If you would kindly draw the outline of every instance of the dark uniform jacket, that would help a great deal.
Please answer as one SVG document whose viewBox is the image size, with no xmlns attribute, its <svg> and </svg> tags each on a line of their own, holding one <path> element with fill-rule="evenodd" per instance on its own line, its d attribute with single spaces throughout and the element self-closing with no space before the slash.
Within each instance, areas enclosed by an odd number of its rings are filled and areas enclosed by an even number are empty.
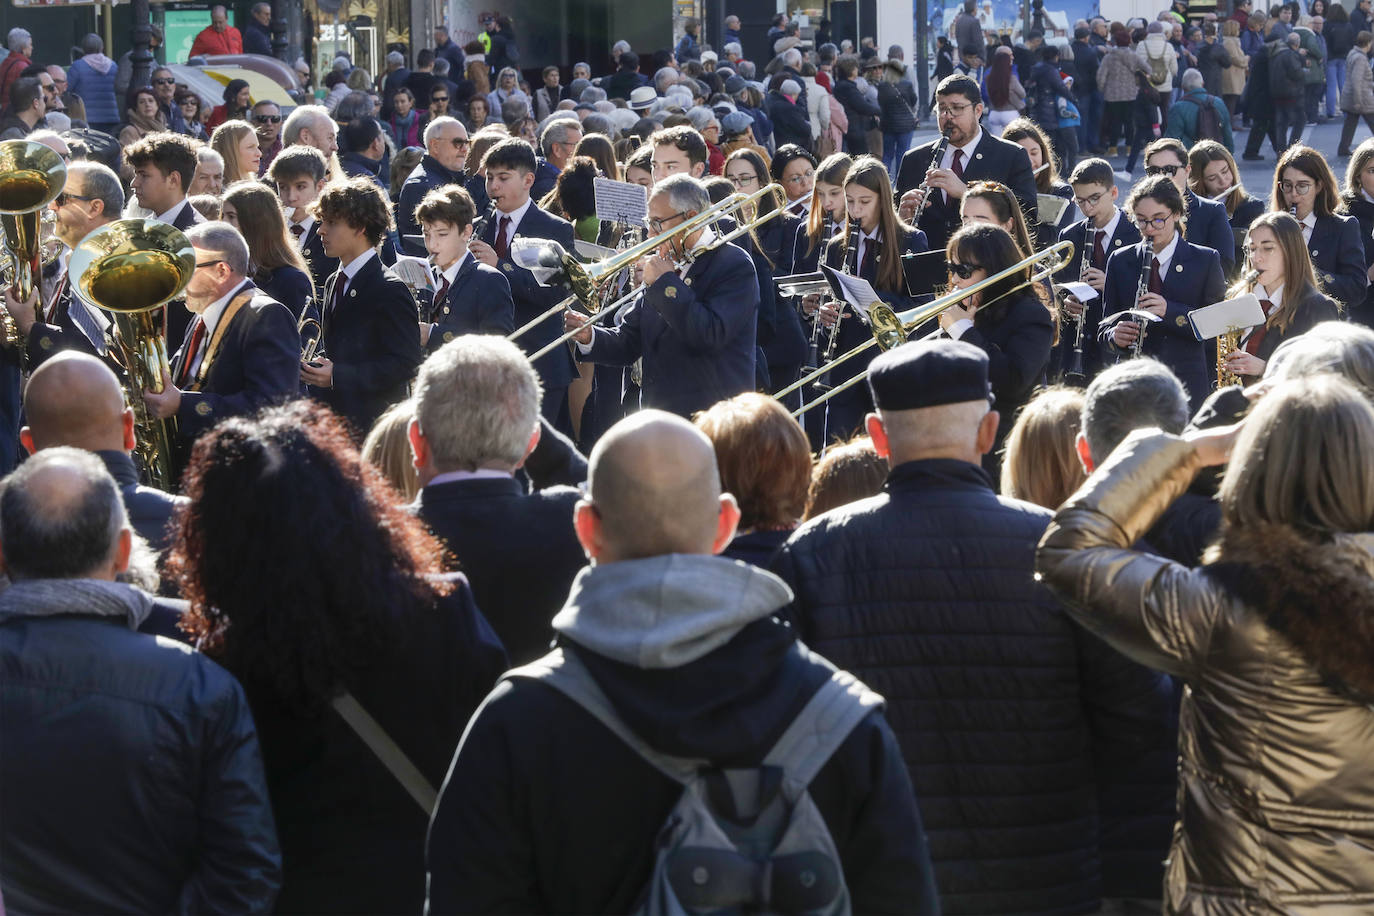
<svg viewBox="0 0 1374 916">
<path fill-rule="evenodd" d="M 315 218 L 305 234 L 301 249 L 307 263 L 317 298 L 322 295 L 329 278 L 339 269 L 339 260 L 325 254 L 323 243 L 319 235 L 319 221 Z"/>
<path fill-rule="evenodd" d="M 1048 510 L 995 494 L 991 478 L 979 467 L 956 459 L 905 462 L 892 469 L 882 494 L 821 515 L 801 527 L 783 548 L 774 567 L 796 595 L 790 614 L 804 643 L 883 694 L 917 794 L 945 914 L 1095 912 L 1100 892 L 1097 795 L 1102 776 L 1123 760 L 1172 738 L 1167 726 L 1172 695 L 1167 679 L 1130 663 L 1076 626 L 1034 578 L 1034 550 L 1050 519 Z"/>
<path fill-rule="evenodd" d="M 378 416 L 391 405 L 407 397 L 407 387 L 421 361 L 416 302 L 405 284 L 375 256 L 368 259 L 353 278 L 337 307 L 332 307 L 335 285 L 343 280 L 342 268 L 326 283 L 322 324 L 324 354 L 334 362 L 332 389 L 311 388 L 311 394 L 350 422 L 359 438 L 364 436 Z"/>
<path fill-rule="evenodd" d="M 402 253 L 420 257 L 427 257 L 427 251 L 422 241 L 414 241 L 407 237 L 422 235 L 422 229 L 415 217 L 415 210 L 429 191 L 448 184 L 464 185 L 465 176 L 460 172 L 454 172 L 444 167 L 432 156 L 426 153 L 419 163 L 406 179 L 401 189 L 396 216 L 397 231 L 400 237 Z"/>
<path fill-rule="evenodd" d="M 1021 206 L 1028 225 L 1035 225 L 1037 209 L 1037 191 L 1033 172 L 1027 152 L 1018 144 L 1002 140 L 984 130 L 970 161 L 963 163 L 963 179 L 967 184 L 977 180 L 996 180 L 1011 189 Z M 945 193 L 937 191 L 932 195 L 921 216 L 919 227 L 924 231 L 932 249 L 943 249 L 960 221 L 958 198 L 945 199 Z M 909 150 L 903 155 L 897 178 L 897 197 L 924 184 L 926 173 L 930 166 L 936 140 Z"/>
<path fill-rule="evenodd" d="M 159 552 L 167 548 L 170 535 L 168 527 L 175 512 L 190 502 L 185 498 L 140 484 L 137 469 L 131 455 L 121 451 L 100 451 L 96 453 L 118 485 L 129 521 L 135 531 Z"/>
<path fill-rule="evenodd" d="M 515 329 L 513 304 L 509 282 L 500 271 L 483 264 L 470 255 L 465 255 L 444 302 L 436 304 L 431 317 L 434 324 L 426 346 L 426 353 L 431 353 L 457 336 L 481 333 L 507 335 Z"/>
<path fill-rule="evenodd" d="M 1359 222 L 1355 217 L 1334 214 L 1327 216 L 1317 216 L 1308 247 L 1317 276 L 1325 292 L 1338 301 L 1347 310 L 1359 307 L 1364 301 L 1369 283 L 1363 245 L 1359 231 Z"/>
<path fill-rule="evenodd" d="M 1084 374 L 1086 380 L 1091 380 L 1110 359 L 1105 360 L 1097 339 L 1097 332 L 1103 313 L 1103 298 L 1099 295 L 1086 304 L 1082 345 Z M 1087 251 L 1089 219 L 1084 218 L 1059 233 L 1058 241 L 1071 241 L 1074 246 L 1073 256 L 1069 264 L 1055 276 L 1055 283 L 1077 282 L 1081 275 L 1083 258 L 1091 253 Z M 1106 258 L 1122 247 L 1137 244 L 1142 236 L 1123 212 L 1110 239 L 1103 239 L 1104 262 L 1095 266 L 1105 270 Z M 1076 336 L 1075 323 L 1066 316 L 1061 329 L 1061 340 L 1058 348 L 1063 356 L 1055 362 L 1061 366 L 1065 365 Z"/>
<path fill-rule="evenodd" d="M 1374 264 L 1374 203 L 1367 200 L 1356 190 L 1353 196 L 1348 193 L 1343 200 L 1345 212 L 1357 220 L 1364 251 L 1364 264 Z M 1367 289 L 1365 295 L 1358 305 L 1346 306 L 1350 318 L 1367 326 L 1374 326 L 1374 293 Z"/>
<path fill-rule="evenodd" d="M 104 342 L 99 340 L 75 321 L 71 315 L 72 302 L 74 294 L 73 279 L 68 273 L 58 292 L 54 309 L 50 309 L 48 315 L 40 314 L 31 327 L 25 341 L 25 347 L 30 371 L 35 369 L 53 355 L 64 350 L 74 350 L 96 356 L 102 352 Z M 87 304 L 84 309 L 91 316 L 88 323 L 96 321 L 94 308 Z M 51 324 L 47 320 L 48 316 L 52 318 Z"/>
<path fill-rule="evenodd" d="M 1184 238 L 1192 244 L 1212 249 L 1218 252 L 1224 274 L 1230 275 L 1235 262 L 1235 240 L 1224 204 L 1200 198 L 1190 190 L 1184 194 L 1187 208 Z"/>
<path fill-rule="evenodd" d="M 1000 419 L 996 443 L 984 465 L 990 467 L 1015 420 L 1016 413 L 1044 383 L 1054 334 L 1053 320 L 1047 308 L 1036 296 L 1024 291 L 1005 300 L 979 308 L 973 318 L 973 327 L 964 332 L 959 340 L 980 347 L 989 357 L 988 374 Z"/>
</svg>

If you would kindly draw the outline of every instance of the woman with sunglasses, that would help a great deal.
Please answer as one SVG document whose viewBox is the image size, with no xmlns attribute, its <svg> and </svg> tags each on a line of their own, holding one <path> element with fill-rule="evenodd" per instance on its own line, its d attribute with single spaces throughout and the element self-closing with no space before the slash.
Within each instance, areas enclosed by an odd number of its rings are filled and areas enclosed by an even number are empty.
<svg viewBox="0 0 1374 916">
<path fill-rule="evenodd" d="M 1274 211 L 1289 212 L 1302 224 L 1304 237 L 1322 290 L 1337 300 L 1347 310 L 1357 309 L 1364 302 L 1369 284 L 1368 270 L 1358 220 L 1337 212 L 1340 202 L 1335 177 L 1322 155 L 1310 147 L 1298 145 L 1289 148 L 1281 157 L 1276 167 L 1270 209 Z"/>
<path fill-rule="evenodd" d="M 1188 243 L 1184 238 L 1185 203 L 1171 176 L 1157 175 L 1142 180 L 1129 194 L 1126 209 L 1143 235 L 1140 244 L 1117 249 L 1108 258 L 1102 298 L 1106 318 L 1131 308 L 1151 313 L 1160 320 L 1149 322 L 1140 348 L 1143 355 L 1156 358 L 1171 369 L 1188 390 L 1192 412 L 1196 412 L 1212 388 L 1212 375 L 1203 345 L 1195 337 L 1187 318 L 1187 312 L 1225 299 L 1225 282 L 1218 253 L 1213 249 Z M 1134 345 L 1142 333 L 1142 321 L 1130 318 L 1110 324 L 1104 319 L 1098 336 L 1106 343 L 1107 352 L 1125 359 L 1135 354 Z M 1143 277 L 1147 292 L 1137 295 Z"/>
<path fill-rule="evenodd" d="M 1048 138 L 1038 124 L 1026 118 L 1017 118 L 1007 125 L 1003 133 L 1003 139 L 1016 143 L 1027 151 L 1035 177 L 1037 194 L 1058 197 L 1069 202 L 1056 222 L 1051 224 L 1037 222 L 1033 228 L 1037 250 L 1047 247 L 1057 240 L 1059 233 L 1075 221 L 1076 213 L 1072 203 L 1073 191 L 1069 184 L 1061 179 L 1058 169 L 1058 161 Z"/>
<path fill-rule="evenodd" d="M 989 359 L 989 380 L 1000 417 L 995 447 L 984 456 L 984 467 L 995 474 L 1000 465 L 1001 445 L 1014 424 L 1018 410 L 1045 381 L 1055 330 L 1054 318 L 1030 284 L 1032 270 L 1028 266 L 943 310 L 938 319 L 941 330 L 953 339 L 973 344 L 986 352 Z M 1002 226 L 976 222 L 967 223 L 951 237 L 946 249 L 951 293 L 966 288 L 1008 269 L 1025 258 L 1018 243 Z"/>
<path fill-rule="evenodd" d="M 902 221 L 897 213 L 888 171 L 880 160 L 866 155 L 857 158 L 844 179 L 846 221 L 827 247 L 824 263 L 831 268 L 867 280 L 881 301 L 898 313 L 914 305 L 908 293 L 902 255 L 928 251 L 925 233 Z M 862 428 L 865 416 L 873 407 L 868 387 L 860 383 L 827 402 L 823 441 L 849 438 Z M 817 313 L 827 329 L 840 322 L 835 355 L 840 355 L 873 337 L 866 323 L 855 315 L 850 305 L 830 300 Z M 865 354 L 842 364 L 830 373 L 830 385 L 837 385 L 864 371 L 879 350 L 872 348 Z"/>
<path fill-rule="evenodd" d="M 1367 274 L 1371 280 L 1371 284 L 1361 305 L 1349 310 L 1349 318 L 1367 326 L 1374 326 L 1374 137 L 1364 141 L 1355 149 L 1348 164 L 1344 188 L 1341 197 L 1340 212 L 1357 220 L 1365 254 L 1365 263 L 1371 265 Z"/>
<path fill-rule="evenodd" d="M 1270 211 L 1257 218 L 1248 232 L 1245 247 L 1249 267 L 1260 273 L 1254 284 L 1239 283 L 1226 293 L 1229 298 L 1252 292 L 1259 298 L 1266 315 L 1266 323 L 1243 332 L 1240 347 L 1225 357 L 1226 368 L 1248 385 L 1260 379 L 1273 352 L 1284 341 L 1297 337 L 1323 321 L 1334 321 L 1341 318 L 1338 305 L 1319 290 L 1311 261 L 1302 236 L 1301 226 L 1290 214 Z"/>
<path fill-rule="evenodd" d="M 1213 140 L 1200 140 L 1188 151 L 1189 187 L 1197 197 L 1218 201 L 1225 206 L 1236 243 L 1236 264 L 1244 262 L 1241 246 L 1244 233 L 1259 215 L 1265 211 L 1264 201 L 1247 193 L 1241 180 L 1239 171 L 1231 154 L 1223 145 Z"/>
<path fill-rule="evenodd" d="M 451 100 L 450 91 L 445 85 L 440 84 L 433 87 L 428 100 L 428 120 L 432 121 L 439 117 L 449 116 L 449 109 Z"/>
<path fill-rule="evenodd" d="M 779 390 L 797 378 L 807 357 L 808 342 L 798 313 L 787 300 L 779 300 L 773 277 L 792 274 L 792 260 L 796 237 L 801 227 L 801 219 L 785 212 L 773 217 L 735 242 L 749 252 L 754 262 L 760 297 L 758 316 L 757 343 L 766 357 L 767 377 L 759 379 L 763 390 Z M 762 158 L 754 150 L 740 149 L 732 153 L 725 161 L 724 177 L 732 183 L 734 191 L 749 195 L 769 185 L 769 171 Z M 773 195 L 767 195 L 757 203 L 740 208 L 739 218 L 746 222 L 775 211 L 779 206 Z"/>
<path fill-rule="evenodd" d="M 186 127 L 185 135 L 208 143 L 209 136 L 203 122 L 201 97 L 193 91 L 179 92 L 175 99 L 175 103 L 179 109 Z"/>
</svg>

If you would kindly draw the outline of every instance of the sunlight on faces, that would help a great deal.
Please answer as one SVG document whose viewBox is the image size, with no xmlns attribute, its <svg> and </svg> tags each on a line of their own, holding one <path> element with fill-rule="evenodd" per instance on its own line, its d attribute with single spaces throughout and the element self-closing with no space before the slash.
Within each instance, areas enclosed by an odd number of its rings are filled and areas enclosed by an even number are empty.
<svg viewBox="0 0 1374 916">
<path fill-rule="evenodd" d="M 803 158 L 797 158 L 788 163 L 782 171 L 781 180 L 785 194 L 789 202 L 794 202 L 811 195 L 815 181 L 815 172 L 810 162 Z"/>
<path fill-rule="evenodd" d="M 1151 168 L 1175 166 L 1176 169 L 1171 179 L 1180 192 L 1186 196 L 1189 170 L 1186 162 L 1181 161 L 1176 151 L 1167 149 L 1156 152 L 1146 162 L 1147 176 Z"/>
<path fill-rule="evenodd" d="M 1284 256 L 1275 236 L 1267 226 L 1259 226 L 1252 229 L 1248 235 L 1245 245 L 1245 250 L 1251 268 L 1261 272 L 1260 280 L 1270 292 L 1283 282 L 1285 273 Z"/>
<path fill-rule="evenodd" d="M 948 135 L 951 147 L 963 147 L 977 134 L 983 109 L 982 104 L 970 104 L 969 100 L 960 93 L 938 96 L 938 120 L 940 130 Z"/>
<path fill-rule="evenodd" d="M 997 219 L 996 215 L 988 201 L 982 198 L 972 197 L 966 195 L 962 203 L 961 210 L 962 224 L 984 223 L 1001 227 L 1011 234 L 1014 228 L 1014 223 L 1010 221 L 1002 221 Z"/>
<path fill-rule="evenodd" d="M 1176 214 L 1163 204 L 1149 198 L 1138 200 L 1134 214 L 1137 227 L 1156 252 L 1167 246 L 1176 232 L 1177 218 Z"/>
<path fill-rule="evenodd" d="M 1228 163 L 1224 161 L 1215 161 L 1210 163 L 1203 169 L 1202 182 L 1206 195 L 1213 197 L 1218 196 L 1233 186 L 1235 182 L 1234 175 Z"/>
<path fill-rule="evenodd" d="M 535 176 L 531 173 L 505 167 L 500 167 L 493 169 L 488 169 L 486 179 L 486 188 L 489 198 L 504 212 L 510 212 L 520 207 L 528 197 Z"/>
<path fill-rule="evenodd" d="M 1081 183 L 1073 186 L 1075 197 L 1074 201 L 1084 215 L 1093 220 L 1095 224 L 1104 223 L 1110 219 L 1112 211 L 1115 207 L 1119 192 L 1114 184 L 1109 188 L 1096 184 Z"/>
<path fill-rule="evenodd" d="M 655 147 L 652 157 L 652 171 L 654 184 L 673 174 L 691 174 L 700 178 L 700 170 L 694 171 L 687 153 L 670 144 L 664 144 Z"/>
<path fill-rule="evenodd" d="M 474 226 L 470 224 L 460 231 L 451 223 L 446 221 L 424 222 L 422 229 L 426 248 L 436 264 L 442 269 L 446 269 L 460 259 L 467 252 Z"/>
<path fill-rule="evenodd" d="M 846 201 L 844 188 L 840 185 L 823 182 L 817 182 L 819 190 L 818 195 L 820 204 L 824 212 L 837 222 L 842 221 L 845 215 Z"/>
<path fill-rule="evenodd" d="M 302 221 L 306 215 L 302 209 L 316 200 L 326 184 L 325 180 L 315 181 L 307 176 L 297 176 L 284 183 L 278 183 L 277 187 L 278 195 L 285 209 L 297 213 L 297 222 Z"/>
<path fill-rule="evenodd" d="M 1280 190 L 1288 207 L 1297 206 L 1297 218 L 1302 221 L 1313 211 L 1317 194 L 1317 182 L 1305 173 L 1297 169 L 1289 167 L 1285 169 L 1280 179 Z"/>
<path fill-rule="evenodd" d="M 1039 169 L 1044 163 L 1044 158 L 1039 144 L 1034 138 L 1024 137 L 1016 140 L 1015 142 L 1027 151 L 1032 169 Z"/>
</svg>

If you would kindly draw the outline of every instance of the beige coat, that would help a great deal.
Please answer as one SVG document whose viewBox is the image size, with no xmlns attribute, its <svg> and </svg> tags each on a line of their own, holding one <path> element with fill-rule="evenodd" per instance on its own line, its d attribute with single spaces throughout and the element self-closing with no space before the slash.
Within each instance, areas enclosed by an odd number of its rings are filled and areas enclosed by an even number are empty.
<svg viewBox="0 0 1374 916">
<path fill-rule="evenodd" d="M 1340 92 L 1340 107 L 1343 112 L 1364 115 L 1374 114 L 1374 77 L 1368 56 L 1358 48 L 1352 48 L 1346 59 L 1347 72 L 1346 81 Z"/>
<path fill-rule="evenodd" d="M 1233 64 L 1222 71 L 1222 95 L 1239 95 L 1243 94 L 1249 67 L 1249 59 L 1243 50 L 1238 36 L 1224 36 L 1222 40 L 1223 46 Z M 1235 62 L 1240 62 L 1238 66 Z"/>
<path fill-rule="evenodd" d="M 1346 914 L 1374 912 L 1374 647 L 1374 535 L 1345 536 L 1323 546 L 1277 526 L 1226 532 L 1200 568 L 1192 569 L 1131 548 L 1191 482 L 1199 466 L 1192 445 L 1158 431 L 1136 431 L 1057 513 L 1038 550 L 1037 570 L 1083 625 L 1138 662 L 1178 676 L 1188 684 L 1181 709 L 1178 821 L 1165 875 L 1165 911 L 1172 914 Z"/>
</svg>

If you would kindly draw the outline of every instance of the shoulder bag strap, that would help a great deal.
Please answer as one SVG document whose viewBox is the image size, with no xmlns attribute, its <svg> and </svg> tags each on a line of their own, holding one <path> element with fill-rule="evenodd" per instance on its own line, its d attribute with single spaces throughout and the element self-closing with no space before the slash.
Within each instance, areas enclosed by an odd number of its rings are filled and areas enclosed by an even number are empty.
<svg viewBox="0 0 1374 916">
<path fill-rule="evenodd" d="M 351 693 L 345 692 L 332 701 L 333 707 L 416 802 L 427 816 L 433 811 L 437 798 L 436 790 L 381 726 L 361 705 Z"/>
</svg>

